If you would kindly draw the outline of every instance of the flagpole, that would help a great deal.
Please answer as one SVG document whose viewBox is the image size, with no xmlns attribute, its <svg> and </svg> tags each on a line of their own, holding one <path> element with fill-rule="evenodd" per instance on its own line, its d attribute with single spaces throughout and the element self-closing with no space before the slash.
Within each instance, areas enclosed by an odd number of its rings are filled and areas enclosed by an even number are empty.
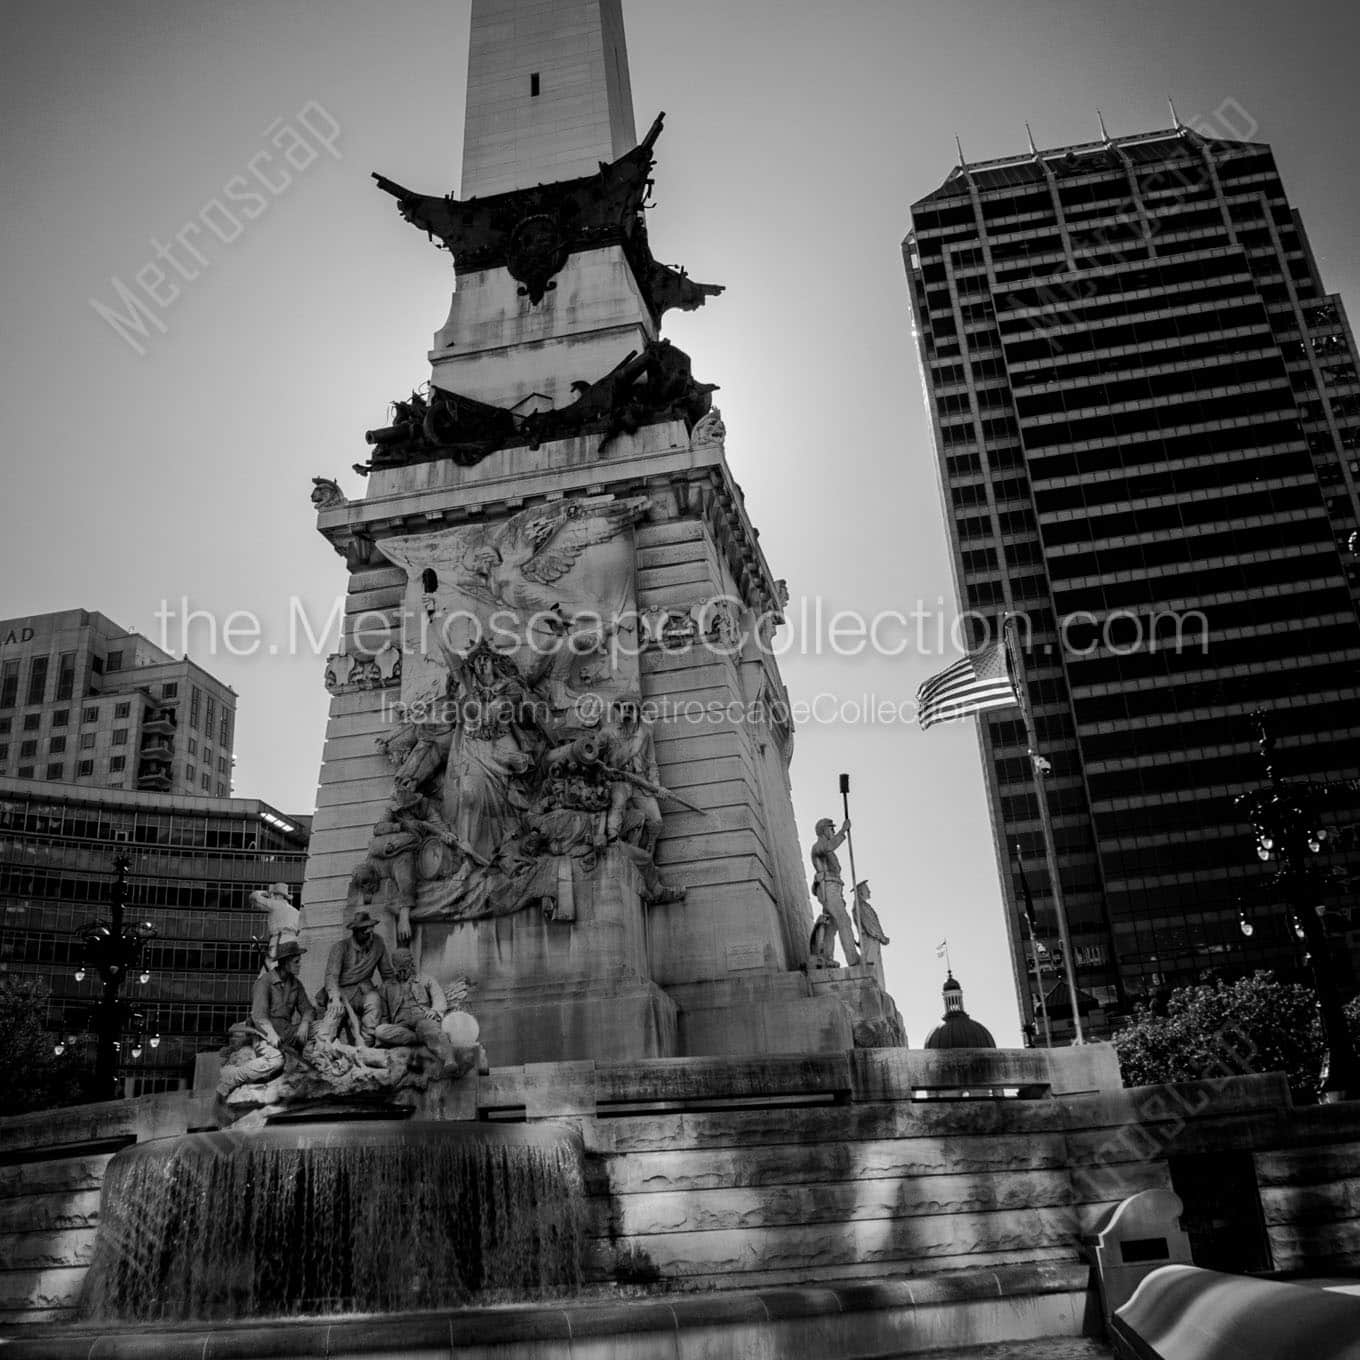
<svg viewBox="0 0 1360 1360">
<path fill-rule="evenodd" d="M 1042 1019 L 1043 1035 L 1045 1047 L 1052 1049 L 1052 1037 L 1043 987 L 1038 955 L 1037 940 L 1032 924 L 1029 928 L 1033 970 L 1036 989 L 1036 999 L 1038 1013 Z"/>
<path fill-rule="evenodd" d="M 1039 752 L 1020 649 L 1016 642 L 1012 625 L 1013 615 L 1007 613 L 1003 618 L 1002 627 L 1025 729 L 1038 803 L 1052 893 L 1064 956 L 1064 967 L 1070 1003 L 1073 1011 L 1074 1045 L 1085 1044 L 1085 1038 L 1080 1013 L 1074 965 L 1074 957 L 1062 891 L 1052 824 L 1043 778 L 1048 763 Z"/>
<path fill-rule="evenodd" d="M 1052 1037 L 1043 987 L 1039 956 L 1039 945 L 1030 894 L 1018 840 L 1014 846 L 1016 865 L 1020 875 L 1022 890 L 1025 900 L 1025 908 L 1021 914 L 1028 929 L 1032 967 L 1036 991 L 1036 1010 L 1042 1021 L 1044 1043 L 1047 1048 L 1052 1048 Z"/>
<path fill-rule="evenodd" d="M 846 830 L 846 841 L 852 881 L 852 920 L 857 936 L 862 934 L 858 908 L 859 902 L 857 888 L 859 883 L 855 866 L 852 835 L 849 829 Z M 839 787 L 843 800 L 843 819 L 845 824 L 849 824 L 848 798 L 850 782 L 848 773 L 840 773 L 839 778 Z M 856 942 L 862 950 L 862 939 Z"/>
</svg>

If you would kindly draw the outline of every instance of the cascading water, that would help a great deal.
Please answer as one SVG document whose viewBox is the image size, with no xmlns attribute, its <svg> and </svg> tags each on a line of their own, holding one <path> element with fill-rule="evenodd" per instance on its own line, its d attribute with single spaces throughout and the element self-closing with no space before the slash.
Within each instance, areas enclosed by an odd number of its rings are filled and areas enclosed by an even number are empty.
<svg viewBox="0 0 1360 1360">
<path fill-rule="evenodd" d="M 106 1172 L 95 1252 L 81 1300 L 81 1316 L 96 1320 L 214 1320 L 345 1312 L 395 1312 L 484 1301 L 566 1294 L 580 1285 L 584 1221 L 582 1147 L 578 1133 L 566 1125 L 366 1121 L 316 1125 L 279 1125 L 247 1133 L 202 1133 L 128 1148 L 113 1158 Z"/>
</svg>

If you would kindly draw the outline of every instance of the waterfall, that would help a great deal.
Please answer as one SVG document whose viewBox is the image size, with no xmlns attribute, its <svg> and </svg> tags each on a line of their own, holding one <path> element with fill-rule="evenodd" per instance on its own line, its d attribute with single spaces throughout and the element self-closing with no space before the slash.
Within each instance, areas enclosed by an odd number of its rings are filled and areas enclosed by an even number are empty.
<svg viewBox="0 0 1360 1360">
<path fill-rule="evenodd" d="M 565 1294 L 580 1286 L 584 1226 L 582 1148 L 577 1131 L 563 1125 L 367 1121 L 315 1125 L 281 1125 L 245 1133 L 202 1133 L 130 1147 L 113 1158 L 106 1172 L 94 1258 L 82 1294 L 80 1316 L 95 1320 L 211 1320 L 350 1312 L 391 1312 Z"/>
</svg>

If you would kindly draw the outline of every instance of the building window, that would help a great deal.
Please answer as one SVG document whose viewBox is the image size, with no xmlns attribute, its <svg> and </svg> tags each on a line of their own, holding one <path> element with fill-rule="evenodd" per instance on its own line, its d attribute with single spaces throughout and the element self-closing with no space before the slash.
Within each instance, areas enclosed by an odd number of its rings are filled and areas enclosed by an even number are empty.
<svg viewBox="0 0 1360 1360">
<path fill-rule="evenodd" d="M 215 701 L 212 697 L 208 697 L 206 701 L 205 710 L 204 732 L 210 735 L 214 727 L 216 715 L 216 705 Z"/>
<path fill-rule="evenodd" d="M 26 766 L 20 766 L 17 771 L 17 777 L 24 779 L 32 779 L 34 776 L 34 768 L 31 764 Z"/>
<path fill-rule="evenodd" d="M 192 687 L 191 692 L 190 715 L 190 723 L 197 730 L 200 726 L 202 694 L 197 687 Z"/>
<path fill-rule="evenodd" d="M 114 728 L 112 734 L 112 745 L 126 745 L 128 736 L 128 728 Z"/>
<path fill-rule="evenodd" d="M 24 716 L 23 723 L 23 730 L 27 732 L 36 731 L 40 728 L 41 715 L 37 713 L 29 713 Z"/>
<path fill-rule="evenodd" d="M 108 671 L 116 671 L 122 668 L 124 654 L 122 650 L 108 652 L 106 660 L 106 667 Z"/>
<path fill-rule="evenodd" d="M 55 736 L 49 739 L 49 751 L 52 753 L 62 753 L 66 748 L 66 740 L 65 736 Z"/>
<path fill-rule="evenodd" d="M 186 763 L 185 768 L 185 776 L 188 783 L 192 785 L 196 777 L 196 770 L 194 764 Z"/>
<path fill-rule="evenodd" d="M 538 97 L 541 92 L 541 88 L 540 73 L 535 72 L 530 75 L 530 91 L 531 97 Z"/>
<path fill-rule="evenodd" d="M 225 775 L 228 771 L 228 763 L 225 756 L 219 756 L 217 764 L 218 772 Z"/>
<path fill-rule="evenodd" d="M 0 762 L 7 761 L 9 754 L 9 743 L 4 743 L 0 745 Z"/>
<path fill-rule="evenodd" d="M 126 764 L 126 758 L 121 755 L 116 755 L 111 757 L 109 764 L 110 773 L 123 770 Z"/>
<path fill-rule="evenodd" d="M 36 754 L 37 748 L 37 744 L 36 740 L 26 740 L 20 744 L 20 758 L 33 758 Z"/>
<path fill-rule="evenodd" d="M 45 657 L 36 657 L 30 662 L 29 682 L 26 703 L 31 704 L 40 704 L 44 701 L 49 664 L 49 659 Z"/>
<path fill-rule="evenodd" d="M 232 737 L 231 712 L 224 707 L 220 723 L 219 744 L 223 747 L 229 749 L 231 745 Z"/>
<path fill-rule="evenodd" d="M 78 768 L 78 775 L 84 777 L 92 776 L 93 772 L 94 764 L 92 760 L 87 759 L 79 761 Z"/>
<path fill-rule="evenodd" d="M 116 705 L 114 715 L 116 719 L 122 719 L 127 718 L 130 714 L 130 703 L 124 702 Z"/>
<path fill-rule="evenodd" d="M 19 661 L 4 662 L 3 668 L 0 672 L 0 708 L 12 708 L 16 706 L 19 680 Z"/>
<path fill-rule="evenodd" d="M 196 739 L 190 737 L 187 742 L 187 751 L 189 755 L 197 757 L 198 753 L 198 745 Z"/>
<path fill-rule="evenodd" d="M 8 717 L 0 718 L 0 734 L 9 734 L 12 729 L 12 719 Z"/>
<path fill-rule="evenodd" d="M 211 792 L 211 778 L 210 774 L 205 772 L 201 777 L 201 786 L 204 791 Z"/>
<path fill-rule="evenodd" d="M 47 764 L 46 771 L 46 778 L 49 780 L 61 781 L 63 773 L 63 765 L 60 761 Z"/>
<path fill-rule="evenodd" d="M 161 696 L 165 699 L 177 698 L 178 686 L 176 682 L 167 682 L 161 686 Z"/>
<path fill-rule="evenodd" d="M 55 698 L 59 700 L 69 700 L 73 694 L 75 674 L 75 653 L 69 652 L 60 655 L 59 659 L 57 688 Z"/>
<path fill-rule="evenodd" d="M 96 739 L 96 732 L 82 732 L 80 740 L 80 745 L 81 749 L 93 749 Z"/>
<path fill-rule="evenodd" d="M 52 717 L 52 725 L 55 727 L 64 727 L 69 724 L 70 709 L 58 709 L 53 712 Z"/>
<path fill-rule="evenodd" d="M 88 706 L 83 709 L 82 716 L 82 723 L 88 723 L 97 722 L 99 711 L 97 706 Z"/>
</svg>

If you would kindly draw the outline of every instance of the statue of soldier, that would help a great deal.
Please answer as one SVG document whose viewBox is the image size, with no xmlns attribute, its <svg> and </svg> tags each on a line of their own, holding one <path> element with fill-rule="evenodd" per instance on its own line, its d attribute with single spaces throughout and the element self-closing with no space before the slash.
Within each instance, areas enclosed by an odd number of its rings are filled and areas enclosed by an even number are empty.
<svg viewBox="0 0 1360 1360">
<path fill-rule="evenodd" d="M 292 904 L 290 886 L 283 882 L 275 882 L 267 888 L 254 891 L 249 896 L 250 905 L 267 917 L 267 944 L 265 962 L 266 967 L 273 963 L 278 947 L 286 941 L 296 942 L 299 937 L 301 911 Z"/>
<path fill-rule="evenodd" d="M 417 971 L 413 954 L 409 949 L 399 948 L 391 954 L 393 975 L 385 979 L 380 989 L 381 1021 L 375 1026 L 374 1039 L 378 1047 L 394 1047 L 420 1044 L 447 1062 L 453 1058 L 452 1046 L 441 1027 L 441 1020 L 448 1008 L 444 991 L 434 979 Z"/>
<path fill-rule="evenodd" d="M 223 1099 L 241 1086 L 262 1084 L 271 1080 L 283 1070 L 284 1060 L 282 1053 L 277 1047 L 266 1043 L 252 1022 L 242 1021 L 231 1026 L 221 1055 L 222 1059 L 216 1091 Z"/>
<path fill-rule="evenodd" d="M 851 826 L 848 817 L 838 832 L 832 819 L 824 818 L 816 823 L 817 838 L 811 852 L 811 860 L 814 873 L 813 892 L 824 910 L 835 922 L 847 966 L 861 962 L 853 928 L 845 907 L 840 863 L 835 851 L 845 840 Z"/>
<path fill-rule="evenodd" d="M 880 963 L 882 947 L 890 942 L 884 931 L 876 911 L 870 901 L 870 886 L 868 880 L 862 880 L 856 886 L 856 918 L 858 923 L 863 963 L 873 966 Z"/>
<path fill-rule="evenodd" d="M 374 1032 L 381 1019 L 381 1004 L 377 986 L 377 978 L 388 979 L 394 975 L 386 943 L 374 933 L 380 921 L 366 909 L 360 909 L 347 924 L 344 935 L 329 950 L 325 974 L 325 1000 L 329 1011 L 346 1004 L 354 1010 L 360 1021 L 361 1033 L 353 1037 L 356 1043 L 371 1044 Z"/>
<path fill-rule="evenodd" d="M 300 1049 L 306 1042 L 316 1011 L 297 975 L 301 955 L 306 952 L 296 941 L 286 941 L 278 946 L 273 969 L 262 972 L 255 982 L 252 995 L 251 1022 L 263 1039 L 263 1043 L 257 1046 L 257 1057 L 278 1057 L 282 1049 Z"/>
<path fill-rule="evenodd" d="M 640 706 L 636 701 L 626 700 L 614 705 L 614 715 L 603 735 L 601 758 L 611 775 L 609 808 L 605 824 L 606 841 L 615 841 L 624 834 L 626 813 L 631 810 L 637 819 L 636 842 L 642 849 L 650 851 L 659 837 L 663 823 L 655 790 L 662 787 L 651 728 L 642 722 Z"/>
</svg>

